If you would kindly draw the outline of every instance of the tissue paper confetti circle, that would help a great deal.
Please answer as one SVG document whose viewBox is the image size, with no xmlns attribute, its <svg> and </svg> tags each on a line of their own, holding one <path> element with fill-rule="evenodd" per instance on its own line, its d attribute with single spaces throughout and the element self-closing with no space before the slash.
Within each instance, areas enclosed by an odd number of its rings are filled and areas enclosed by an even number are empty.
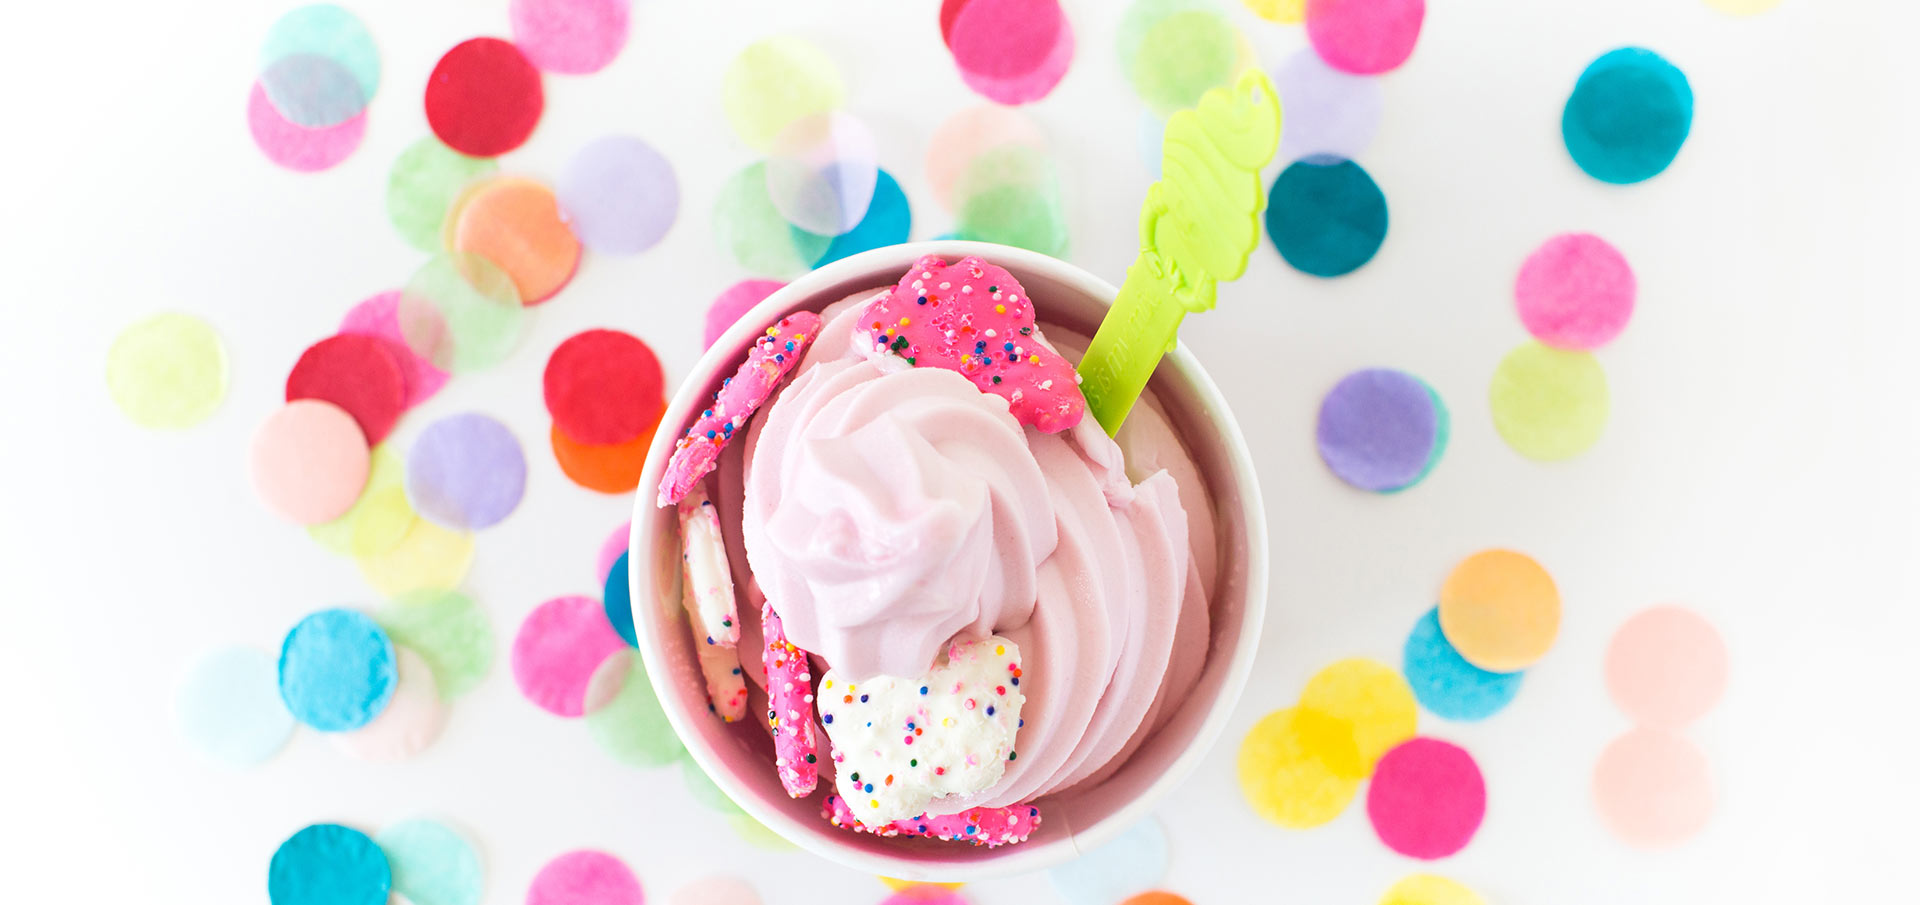
<svg viewBox="0 0 1920 905">
<path fill-rule="evenodd" d="M 1448 641 L 1441 629 L 1438 607 L 1434 607 L 1423 616 L 1410 634 L 1403 648 L 1403 670 L 1416 698 L 1422 706 L 1441 718 L 1458 721 L 1477 721 L 1490 716 L 1507 706 L 1519 692 L 1524 672 L 1489 672 L 1468 662 Z"/>
<path fill-rule="evenodd" d="M 1045 136 L 1031 118 L 1017 111 L 995 105 L 981 105 L 963 109 L 946 119 L 934 132 L 930 139 L 924 165 L 926 179 L 937 202 L 951 211 L 954 207 L 954 187 L 973 160 L 983 152 L 1004 145 L 1020 145 L 1044 154 L 1048 146 Z"/>
<path fill-rule="evenodd" d="M 331 521 L 352 508 L 367 480 L 371 455 L 361 429 L 350 414 L 329 402 L 308 399 L 289 402 L 269 416 L 254 433 L 250 454 L 252 484 L 258 497 L 275 513 L 298 524 L 313 525 Z"/>
<path fill-rule="evenodd" d="M 386 856 L 374 841 L 357 830 L 335 824 L 313 824 L 298 831 L 280 845 L 269 863 L 268 892 L 271 905 L 386 905 L 393 877 Z"/>
<path fill-rule="evenodd" d="M 302 619 L 284 639 L 278 663 L 278 685 L 281 698 L 292 715 L 302 723 L 324 732 L 338 732 L 365 727 L 387 707 L 393 696 L 397 680 L 396 653 L 391 641 L 373 620 L 358 611 L 337 608 L 318 611 Z"/>
<path fill-rule="evenodd" d="M 1483 777 L 1470 754 L 1460 747 L 1440 740 L 1422 737 L 1409 740 L 1382 756 L 1369 787 L 1366 808 L 1377 835 L 1388 848 L 1407 856 L 1429 860 L 1445 857 L 1462 849 L 1477 831 L 1485 812 L 1486 794 Z"/>
<path fill-rule="evenodd" d="M 539 72 L 512 43 L 495 38 L 481 37 L 467 40 L 450 49 L 433 68 L 425 92 L 425 113 L 434 134 L 451 149 L 477 157 L 492 157 L 511 151 L 523 144 L 537 125 L 544 107 L 544 95 Z"/>
<path fill-rule="evenodd" d="M 426 749 L 439 736 L 448 715 L 431 669 L 418 653 L 397 645 L 394 649 L 397 661 L 396 682 L 390 703 L 364 727 L 330 735 L 335 747 L 349 756 L 368 762 L 391 763 L 406 759 Z"/>
<path fill-rule="evenodd" d="M 590 329 L 576 334 L 559 344 L 550 356 L 543 375 L 544 402 L 555 423 L 569 438 L 585 444 L 605 445 L 625 443 L 645 436 L 664 410 L 664 375 L 657 357 L 644 341 L 624 332 L 607 329 Z"/>
<path fill-rule="evenodd" d="M 935 886 L 923 884 L 917 884 L 906 889 L 894 893 L 881 901 L 879 905 L 969 905 L 968 900 L 959 893 Z M 1083 905 L 1087 900 L 1081 897 L 1066 896 L 1067 900 L 1074 905 Z"/>
<path fill-rule="evenodd" d="M 1156 115 L 1165 117 L 1178 110 L 1193 107 L 1207 90 L 1231 83 L 1245 56 L 1241 38 L 1226 17 L 1210 3 L 1187 0 L 1135 0 L 1122 17 L 1117 40 L 1122 69 L 1134 90 Z"/>
<path fill-rule="evenodd" d="M 830 246 L 832 238 L 792 227 L 784 218 L 767 194 L 766 163 L 758 161 L 733 175 L 722 187 L 716 199 L 713 215 L 716 243 L 748 272 L 784 279 L 805 272 Z"/>
<path fill-rule="evenodd" d="M 882 876 L 877 878 L 890 890 L 897 891 L 920 887 L 932 887 L 945 890 L 956 890 L 962 888 L 965 884 L 961 882 L 933 883 L 927 882 L 903 880 Z"/>
<path fill-rule="evenodd" d="M 596 675 L 613 655 L 627 653 L 628 645 L 607 621 L 599 601 L 583 596 L 569 596 L 550 599 L 533 610 L 522 624 L 511 648 L 511 666 L 517 684 L 529 701 L 556 715 L 575 718 L 600 707 L 620 691 L 617 684 L 604 681 L 596 682 Z M 623 661 L 620 676 L 626 675 Z"/>
<path fill-rule="evenodd" d="M 599 851 L 577 850 L 557 857 L 542 868 L 530 884 L 524 905 L 642 905 L 644 898 L 639 881 L 625 864 L 614 856 Z"/>
<path fill-rule="evenodd" d="M 955 183 L 954 196 L 958 214 L 957 232 L 959 238 L 1010 245 L 1061 258 L 1067 253 L 1068 235 L 1056 168 L 1044 152 L 1023 145 L 1003 145 L 986 151 L 975 157 Z"/>
<path fill-rule="evenodd" d="M 1170 860 L 1169 844 L 1164 826 L 1156 819 L 1150 817 L 1137 823 L 1114 839 L 1048 871 L 1053 887 L 1072 905 L 1110 905 L 1133 893 L 1150 889 L 1164 879 Z"/>
<path fill-rule="evenodd" d="M 406 385 L 399 361 L 385 342 L 369 336 L 342 334 L 326 338 L 305 349 L 287 376 L 285 400 L 316 399 L 332 403 L 352 416 L 370 445 L 383 441 L 406 407 Z"/>
<path fill-rule="evenodd" d="M 1414 696 L 1404 679 L 1386 664 L 1363 658 L 1349 658 L 1324 667 L 1308 681 L 1301 694 L 1297 707 L 1350 724 L 1357 756 L 1357 772 L 1350 778 L 1363 778 L 1373 772 L 1375 764 L 1385 752 L 1414 735 L 1417 728 L 1417 708 Z"/>
<path fill-rule="evenodd" d="M 1489 386 L 1489 400 L 1495 427 L 1510 447 L 1525 457 L 1539 461 L 1556 461 L 1571 458 L 1590 449 L 1603 433 L 1610 410 L 1610 396 L 1604 371 L 1591 353 L 1555 349 L 1533 340 L 1514 349 L 1498 365 Z"/>
<path fill-rule="evenodd" d="M 356 563 L 365 581 L 384 597 L 397 598 L 413 591 L 450 589 L 459 585 L 472 563 L 473 543 L 471 533 L 445 528 L 428 519 L 418 517 L 405 535 L 390 551 L 370 556 L 356 556 Z"/>
<path fill-rule="evenodd" d="M 521 303 L 532 307 L 553 297 L 573 278 L 581 257 L 581 244 L 563 220 L 553 190 L 529 179 L 502 177 L 482 183 L 465 193 L 454 217 L 451 246 L 454 251 L 481 256 L 505 272 L 513 282 Z"/>
<path fill-rule="evenodd" d="M 397 646 L 416 651 L 432 672 L 435 685 L 443 699 L 457 697 L 475 688 L 491 669 L 493 654 L 493 632 L 485 613 L 468 595 L 451 589 L 418 589 L 398 596 L 395 601 L 376 612 L 373 618 Z"/>
<path fill-rule="evenodd" d="M 403 339 L 410 350 L 439 369 L 458 374 L 486 368 L 505 358 L 519 342 L 526 318 L 517 286 L 508 274 L 486 258 L 470 254 L 443 254 L 435 256 L 414 273 L 403 290 L 396 314 Z"/>
<path fill-rule="evenodd" d="M 388 218 L 402 238 L 417 249 L 431 253 L 441 251 L 441 237 L 448 211 L 467 188 L 497 170 L 499 164 L 491 158 L 469 156 L 449 148 L 432 135 L 416 141 L 396 158 L 389 172 L 385 201 Z"/>
<path fill-rule="evenodd" d="M 1049 94 L 1071 65 L 1075 46 L 1071 25 L 1055 0 L 970 0 L 951 9 L 942 8 L 943 34 L 964 82 L 975 91 L 1001 104 L 1014 105 L 1037 101 Z"/>
<path fill-rule="evenodd" d="M 200 423 L 217 408 L 226 395 L 228 370 L 227 353 L 218 335 L 202 319 L 170 311 L 130 325 L 119 334 L 107 352 L 106 385 L 115 404 L 134 424 L 151 429 L 183 429 Z"/>
<path fill-rule="evenodd" d="M 636 766 L 655 767 L 669 765 L 684 754 L 684 748 L 668 722 L 656 693 L 639 658 L 633 657 L 622 687 L 605 705 L 586 715 L 588 729 L 597 745 L 617 762 Z"/>
<path fill-rule="evenodd" d="M 1565 106 L 1561 125 L 1564 142 L 1575 163 L 1591 177 L 1614 185 L 1642 182 L 1664 171 L 1676 158 L 1690 131 L 1694 105 L 1693 93 L 1684 73 L 1659 55 L 1645 48 L 1625 47 L 1601 55 L 1581 74 Z"/>
<path fill-rule="evenodd" d="M 1358 371 L 1343 378 L 1323 400 L 1318 417 L 1316 436 L 1320 456 L 1334 475 L 1357 489 L 1386 493 L 1401 491 L 1421 481 L 1436 465 L 1446 445 L 1450 431 L 1448 412 L 1430 387 L 1417 377 L 1392 369 L 1375 368 Z"/>
<path fill-rule="evenodd" d="M 643 140 L 626 135 L 607 135 L 587 144 L 572 156 L 556 188 L 562 218 L 585 247 L 605 254 L 635 254 L 656 245 L 676 220 L 681 198 L 674 169 L 664 156 Z"/>
<path fill-rule="evenodd" d="M 479 858 L 472 845 L 456 832 L 439 822 L 423 819 L 411 819 L 384 828 L 373 837 L 386 856 L 392 872 L 392 890 L 412 905 L 478 905 L 483 892 L 483 876 Z"/>
<path fill-rule="evenodd" d="M 342 555 L 353 555 L 359 517 L 370 513 L 386 502 L 386 491 L 404 487 L 404 461 L 386 445 L 382 444 L 371 449 L 368 478 L 354 505 L 346 513 L 328 522 L 307 526 L 309 536 L 327 550 Z"/>
<path fill-rule="evenodd" d="M 1148 110 L 1142 110 L 1136 133 L 1137 146 L 1143 165 L 1151 177 L 1157 180 L 1162 174 L 1165 122 Z"/>
<path fill-rule="evenodd" d="M 668 898 L 667 905 L 762 905 L 762 900 L 752 885 L 738 878 L 721 875 L 715 875 L 695 880 L 673 892 Z"/>
<path fill-rule="evenodd" d="M 348 552 L 355 557 L 372 557 L 390 552 L 400 544 L 411 530 L 418 517 L 407 498 L 403 485 L 385 488 L 373 493 L 363 492 L 361 499 L 349 513 L 354 518 L 348 540 Z"/>
<path fill-rule="evenodd" d="M 567 478 L 583 488 L 609 494 L 626 494 L 635 489 L 644 470 L 653 435 L 651 428 L 635 439 L 621 444 L 601 445 L 581 444 L 568 436 L 555 424 L 549 431 L 550 445 L 556 461 Z"/>
<path fill-rule="evenodd" d="M 1194 905 L 1191 901 L 1182 896 L 1169 892 L 1156 890 L 1143 893 L 1130 897 L 1119 905 Z"/>
<path fill-rule="evenodd" d="M 1640 611 L 1621 625 L 1609 645 L 1605 656 L 1605 675 L 1610 696 L 1622 712 L 1639 724 L 1677 730 L 1705 714 L 1719 701 L 1727 682 L 1728 659 L 1725 645 L 1715 627 L 1697 614 L 1680 606 L 1664 605 Z"/>
<path fill-rule="evenodd" d="M 596 576 L 598 581 L 604 584 L 619 558 L 628 551 L 631 531 L 631 520 L 611 532 L 601 546 L 596 559 Z"/>
<path fill-rule="evenodd" d="M 1370 261 L 1383 243 L 1388 231 L 1388 207 L 1383 193 L 1364 168 L 1352 161 L 1317 155 L 1288 165 L 1270 188 L 1265 223 L 1268 236 L 1284 259 L 1297 270 L 1319 277 L 1335 277 L 1349 273 Z"/>
<path fill-rule="evenodd" d="M 911 227 L 911 210 L 906 195 L 892 175 L 883 170 L 878 170 L 874 192 L 864 217 L 853 229 L 833 238 L 829 246 L 813 264 L 816 268 L 848 256 L 872 249 L 903 243 L 907 240 Z"/>
<path fill-rule="evenodd" d="M 1583 233 L 1569 233 L 1553 237 L 1528 256 L 1516 277 L 1515 296 L 1519 317 L 1529 333 L 1547 345 L 1562 349 L 1591 350 L 1608 343 L 1622 331 L 1632 314 L 1637 289 L 1635 275 L 1623 255 L 1601 237 Z"/>
<path fill-rule="evenodd" d="M 1350 74 L 1331 67 L 1309 48 L 1294 53 L 1273 75 L 1286 117 L 1276 158 L 1285 162 L 1320 154 L 1352 160 L 1358 158 L 1369 146 L 1377 130 L 1383 109 L 1383 92 L 1378 79 Z"/>
<path fill-rule="evenodd" d="M 274 108 L 293 124 L 312 129 L 337 125 L 359 114 L 377 92 L 382 70 L 376 45 L 363 23 L 349 11 L 332 4 L 311 4 L 286 13 L 271 26 L 260 50 L 258 74 L 261 83 Z"/>
<path fill-rule="evenodd" d="M 527 467 L 520 445 L 508 427 L 490 416 L 470 412 L 445 417 L 426 427 L 408 454 L 406 495 L 420 514 L 448 528 L 474 530 L 494 525 L 512 513 L 523 497 Z"/>
<path fill-rule="evenodd" d="M 1429 874 L 1415 874 L 1402 879 L 1387 891 L 1381 899 L 1379 905 L 1486 905 L 1485 901 L 1479 894 L 1451 879 Z"/>
<path fill-rule="evenodd" d="M 271 655 L 251 648 L 236 646 L 213 651 L 198 660 L 176 690 L 174 713 L 182 734 L 191 745 L 214 761 L 231 766 L 250 766 L 264 761 L 283 748 L 296 723 L 279 697 L 276 663 Z"/>
<path fill-rule="evenodd" d="M 1300 24 L 1304 19 L 1307 0 L 1243 0 L 1243 4 L 1251 11 L 1262 18 L 1280 24 Z"/>
<path fill-rule="evenodd" d="M 1637 727 L 1608 744 L 1595 767 L 1592 786 L 1593 799 L 1604 824 L 1620 840 L 1639 848 L 1659 848 L 1674 845 L 1696 834 L 1710 819 L 1714 804 L 1714 789 L 1708 763 L 1702 751 L 1684 736 L 1657 728 Z"/>
<path fill-rule="evenodd" d="M 749 310 L 786 284 L 777 280 L 748 279 L 736 283 L 726 289 L 710 303 L 705 316 L 703 331 L 703 348 L 710 348 L 721 335 Z"/>
<path fill-rule="evenodd" d="M 782 35 L 761 40 L 746 47 L 729 65 L 723 77 L 722 96 L 725 114 L 735 133 L 755 151 L 769 150 L 775 137 L 794 120 L 836 109 L 843 103 L 846 89 L 834 60 L 815 45 L 801 38 Z"/>
<path fill-rule="evenodd" d="M 1363 773 L 1352 727 L 1343 721 L 1299 707 L 1275 711 L 1256 723 L 1240 745 L 1237 770 L 1241 788 L 1250 805 L 1262 817 L 1287 828 L 1304 829 L 1325 824 L 1339 815 L 1353 799 Z"/>
<path fill-rule="evenodd" d="M 690 758 L 680 760 L 681 777 L 690 795 L 700 804 L 721 814 L 751 820 L 712 780 L 697 763 Z"/>
<path fill-rule="evenodd" d="M 514 43 L 533 65 L 546 72 L 575 75 L 592 74 L 610 64 L 628 41 L 631 0 L 512 0 L 507 10 Z"/>
<path fill-rule="evenodd" d="M 864 123 L 844 112 L 832 111 L 794 119 L 775 136 L 764 165 L 768 197 L 784 219 L 799 229 L 826 236 L 836 236 L 853 228 L 865 215 L 873 196 L 877 172 L 877 149 L 873 135 Z"/>
<path fill-rule="evenodd" d="M 1449 574 L 1440 592 L 1438 618 L 1446 639 L 1468 662 L 1489 671 L 1506 672 L 1524 669 L 1544 656 L 1557 636 L 1561 615 L 1561 599 L 1551 575 L 1532 558 L 1516 551 L 1495 549 L 1478 552 L 1462 560 Z"/>
<path fill-rule="evenodd" d="M 1425 0 L 1308 0 L 1305 15 L 1307 36 L 1314 50 L 1331 66 L 1347 72 L 1370 75 L 1383 73 L 1401 66 L 1411 54 L 1418 40 L 1425 13 Z"/>
<path fill-rule="evenodd" d="M 364 113 L 359 113 L 331 126 L 308 128 L 289 122 L 272 105 L 260 83 L 255 82 L 249 96 L 247 114 L 249 131 L 258 149 L 274 164 L 298 172 L 316 172 L 328 169 L 342 162 L 357 149 L 364 137 L 366 122 Z"/>
<path fill-rule="evenodd" d="M 373 337 L 381 340 L 399 363 L 406 394 L 405 408 L 411 408 L 430 398 L 444 386 L 448 375 L 415 353 L 408 347 L 400 330 L 398 315 L 401 291 L 393 290 L 370 297 L 355 305 L 343 318 L 338 333 Z"/>
<path fill-rule="evenodd" d="M 637 647 L 637 637 L 633 623 L 629 563 L 629 553 L 623 551 L 609 571 L 604 587 L 602 600 L 607 620 L 617 633 L 628 645 Z"/>
</svg>

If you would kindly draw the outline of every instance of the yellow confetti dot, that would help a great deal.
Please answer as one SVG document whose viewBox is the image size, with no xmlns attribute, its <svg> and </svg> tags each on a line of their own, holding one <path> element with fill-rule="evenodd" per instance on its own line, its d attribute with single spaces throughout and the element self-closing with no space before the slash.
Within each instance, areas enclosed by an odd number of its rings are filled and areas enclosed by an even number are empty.
<svg viewBox="0 0 1920 905">
<path fill-rule="evenodd" d="M 1780 4 L 1781 0 L 1705 0 L 1707 5 L 1721 12 L 1737 16 L 1751 16 L 1772 10 Z"/>
<path fill-rule="evenodd" d="M 966 884 L 959 882 L 937 883 L 915 881 L 908 881 L 882 876 L 877 878 L 890 890 L 899 891 L 916 888 L 930 887 L 949 890 L 957 890 Z"/>
<path fill-rule="evenodd" d="M 1303 829 L 1325 824 L 1338 816 L 1353 799 L 1359 784 L 1359 759 L 1349 723 L 1302 708 L 1287 708 L 1267 715 L 1249 731 L 1238 752 L 1238 774 L 1242 790 L 1252 808 L 1262 817 L 1288 828 Z"/>
<path fill-rule="evenodd" d="M 1297 24 L 1303 22 L 1305 14 L 1306 0 L 1243 0 L 1245 6 L 1254 13 L 1264 19 L 1281 24 Z"/>
<path fill-rule="evenodd" d="M 1522 455 L 1542 462 L 1568 459 L 1587 450 L 1601 437 L 1611 408 L 1605 372 L 1590 353 L 1555 349 L 1531 340 L 1513 350 L 1498 365 L 1489 388 L 1489 400 L 1496 429 L 1509 446 Z"/>
<path fill-rule="evenodd" d="M 1561 599 L 1551 575 L 1528 555 L 1508 550 L 1488 550 L 1471 555 L 1460 563 L 1447 578 L 1440 593 L 1439 618 L 1443 636 L 1467 661 L 1483 669 L 1498 672 L 1513 672 L 1533 665 L 1548 651 L 1557 636 L 1561 614 Z"/>
<path fill-rule="evenodd" d="M 1486 905 L 1485 901 L 1479 894 L 1459 883 L 1447 878 L 1429 874 L 1414 874 L 1402 879 L 1387 891 L 1380 901 L 1380 905 Z"/>
<path fill-rule="evenodd" d="M 108 352 L 106 380 L 111 398 L 126 416 L 140 426 L 152 429 L 185 429 L 201 422 L 216 409 L 226 394 L 228 370 L 227 354 L 218 335 L 204 321 L 186 314 L 163 313 L 125 328 L 114 341 Z"/>
<path fill-rule="evenodd" d="M 761 850 L 775 852 L 794 851 L 798 848 L 750 816 L 743 813 L 728 815 L 727 820 L 729 825 L 738 836 L 750 846 Z"/>
<path fill-rule="evenodd" d="M 352 509 L 332 521 L 306 527 L 310 537 L 328 551 L 343 555 L 353 555 L 355 526 L 358 516 L 366 511 L 372 500 L 386 491 L 404 486 L 405 466 L 403 459 L 385 443 L 371 449 L 369 476 L 359 498 Z"/>
<path fill-rule="evenodd" d="M 724 75 L 722 89 L 723 110 L 736 134 L 755 150 L 767 151 L 780 131 L 796 120 L 837 109 L 844 102 L 845 86 L 834 60 L 813 43 L 791 36 L 776 36 L 750 44 L 731 62 Z"/>
<path fill-rule="evenodd" d="M 390 598 L 412 591 L 426 589 L 451 589 L 458 586 L 471 564 L 473 553 L 472 534 L 448 529 L 422 517 L 414 521 L 411 528 L 396 546 L 381 555 L 355 558 L 362 576 L 376 591 Z"/>
<path fill-rule="evenodd" d="M 388 487 L 365 500 L 365 507 L 354 518 L 350 543 L 352 555 L 356 557 L 375 557 L 391 551 L 401 543 L 411 531 L 418 516 L 409 503 L 403 487 Z M 356 511 L 362 506 L 356 503 Z"/>
<path fill-rule="evenodd" d="M 1414 735 L 1417 729 L 1417 704 L 1409 685 L 1396 670 L 1380 662 L 1363 658 L 1349 658 L 1327 666 L 1310 679 L 1303 691 L 1298 706 L 1351 724 L 1358 769 L 1350 778 L 1363 778 L 1370 775 L 1376 762 L 1390 749 Z"/>
</svg>

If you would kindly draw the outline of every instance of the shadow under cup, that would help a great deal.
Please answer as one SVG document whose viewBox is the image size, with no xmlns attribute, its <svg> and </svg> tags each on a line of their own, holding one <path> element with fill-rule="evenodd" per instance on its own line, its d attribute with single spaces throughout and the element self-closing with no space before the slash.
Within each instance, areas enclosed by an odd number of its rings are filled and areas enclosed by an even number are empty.
<svg viewBox="0 0 1920 905">
<path fill-rule="evenodd" d="M 825 791 L 798 802 L 787 797 L 776 775 L 771 738 L 753 707 L 745 721 L 728 725 L 712 716 L 679 593 L 680 551 L 674 510 L 654 505 L 660 477 L 676 441 L 765 327 L 791 311 L 820 309 L 859 290 L 893 284 L 922 254 L 937 254 L 949 261 L 972 254 L 1009 269 L 1034 301 L 1041 322 L 1091 336 L 1116 292 L 1113 286 L 1075 267 L 1033 252 L 985 243 L 937 240 L 878 249 L 843 259 L 811 272 L 771 295 L 726 332 L 699 361 L 670 404 L 651 448 L 635 504 L 630 553 L 634 621 L 640 651 L 665 712 L 693 760 L 746 812 L 792 843 L 857 870 L 909 880 L 967 881 L 1043 869 L 1109 841 L 1138 820 L 1196 767 L 1221 732 L 1246 681 L 1260 634 L 1268 577 L 1266 526 L 1257 483 L 1243 437 L 1217 388 L 1183 344 L 1163 358 L 1150 384 L 1205 479 L 1215 507 L 1220 560 L 1218 586 L 1212 589 L 1210 650 L 1199 683 L 1180 710 L 1111 777 L 1092 787 L 1040 798 L 1042 825 L 1027 842 L 990 849 L 956 842 L 874 836 L 834 827 L 820 814 Z"/>
</svg>

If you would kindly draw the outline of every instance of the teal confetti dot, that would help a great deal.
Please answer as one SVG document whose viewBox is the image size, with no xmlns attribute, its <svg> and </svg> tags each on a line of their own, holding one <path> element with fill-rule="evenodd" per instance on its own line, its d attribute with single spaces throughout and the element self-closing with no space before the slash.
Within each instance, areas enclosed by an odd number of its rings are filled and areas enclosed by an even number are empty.
<svg viewBox="0 0 1920 905">
<path fill-rule="evenodd" d="M 1419 703 L 1438 717 L 1458 721 L 1476 721 L 1484 719 L 1506 707 L 1518 693 L 1524 672 L 1498 673 L 1483 670 L 1466 661 L 1443 636 L 1436 607 L 1429 610 L 1414 627 L 1403 648 L 1403 672 Z"/>
<path fill-rule="evenodd" d="M 1385 196 L 1364 169 L 1350 160 L 1316 155 L 1289 165 L 1271 186 L 1265 220 L 1268 235 L 1284 259 L 1296 269 L 1315 276 L 1334 277 L 1350 273 L 1367 263 L 1378 251 L 1388 232 L 1388 211 Z"/>
<path fill-rule="evenodd" d="M 637 647 L 637 639 L 633 619 L 629 573 L 629 553 L 622 552 L 609 573 L 603 589 L 603 605 L 607 620 L 629 647 Z"/>
<path fill-rule="evenodd" d="M 1563 111 L 1562 132 L 1567 149 L 1576 164 L 1594 179 L 1613 184 L 1632 184 L 1651 178 L 1666 169 L 1677 156 L 1690 131 L 1694 105 L 1693 92 L 1683 72 L 1656 53 L 1642 48 L 1629 47 L 1610 51 L 1597 59 L 1580 75 Z"/>
<path fill-rule="evenodd" d="M 268 892 L 271 905 L 384 905 L 388 899 L 393 877 L 385 855 L 374 841 L 357 830 L 334 824 L 314 824 L 299 830 L 279 846 L 269 863 Z"/>
<path fill-rule="evenodd" d="M 335 125 L 359 113 L 376 94 L 381 78 L 381 65 L 376 45 L 363 23 L 349 11 L 333 4 L 312 4 L 285 13 L 270 29 L 260 50 L 258 77 L 274 106 L 289 121 L 308 128 L 321 128 Z"/>
<path fill-rule="evenodd" d="M 483 894 L 483 877 L 479 858 L 473 847 L 457 833 L 439 822 L 414 818 L 378 831 L 374 838 L 390 865 L 393 891 L 414 905 L 477 905 Z"/>
<path fill-rule="evenodd" d="M 331 732 L 357 729 L 370 722 L 390 704 L 397 680 L 396 654 L 389 637 L 366 615 L 347 609 L 327 609 L 308 615 L 289 633 L 283 643 L 278 664 L 278 682 L 281 699 L 297 720 L 318 730 Z"/>
<path fill-rule="evenodd" d="M 876 185 L 867 212 L 853 230 L 833 238 L 826 250 L 814 264 L 816 268 L 857 253 L 906 242 L 911 228 L 911 211 L 908 199 L 894 177 L 883 169 L 877 171 Z M 812 234 L 795 237 L 796 245 Z M 802 232 L 796 227 L 789 227 L 796 232 Z"/>
</svg>

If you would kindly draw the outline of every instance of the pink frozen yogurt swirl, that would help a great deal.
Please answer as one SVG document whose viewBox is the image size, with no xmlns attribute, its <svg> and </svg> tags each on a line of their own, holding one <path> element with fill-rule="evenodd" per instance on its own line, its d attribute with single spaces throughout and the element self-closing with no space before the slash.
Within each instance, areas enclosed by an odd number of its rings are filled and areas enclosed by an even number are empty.
<svg viewBox="0 0 1920 905">
<path fill-rule="evenodd" d="M 753 577 L 782 616 L 790 640 L 850 676 L 925 674 L 948 641 L 1000 634 L 1017 643 L 1026 661 L 1024 726 L 1016 738 L 1017 755 L 995 786 L 950 807 L 1001 807 L 1109 775 L 1193 685 L 1207 644 L 1206 591 L 1192 555 L 1181 489 L 1165 470 L 1131 483 L 1120 447 L 1090 418 L 1054 435 L 1019 425 L 1002 397 L 982 392 L 954 370 L 909 366 L 857 332 L 865 296 L 830 307 L 815 345 L 745 437 L 739 528 Z"/>
</svg>

